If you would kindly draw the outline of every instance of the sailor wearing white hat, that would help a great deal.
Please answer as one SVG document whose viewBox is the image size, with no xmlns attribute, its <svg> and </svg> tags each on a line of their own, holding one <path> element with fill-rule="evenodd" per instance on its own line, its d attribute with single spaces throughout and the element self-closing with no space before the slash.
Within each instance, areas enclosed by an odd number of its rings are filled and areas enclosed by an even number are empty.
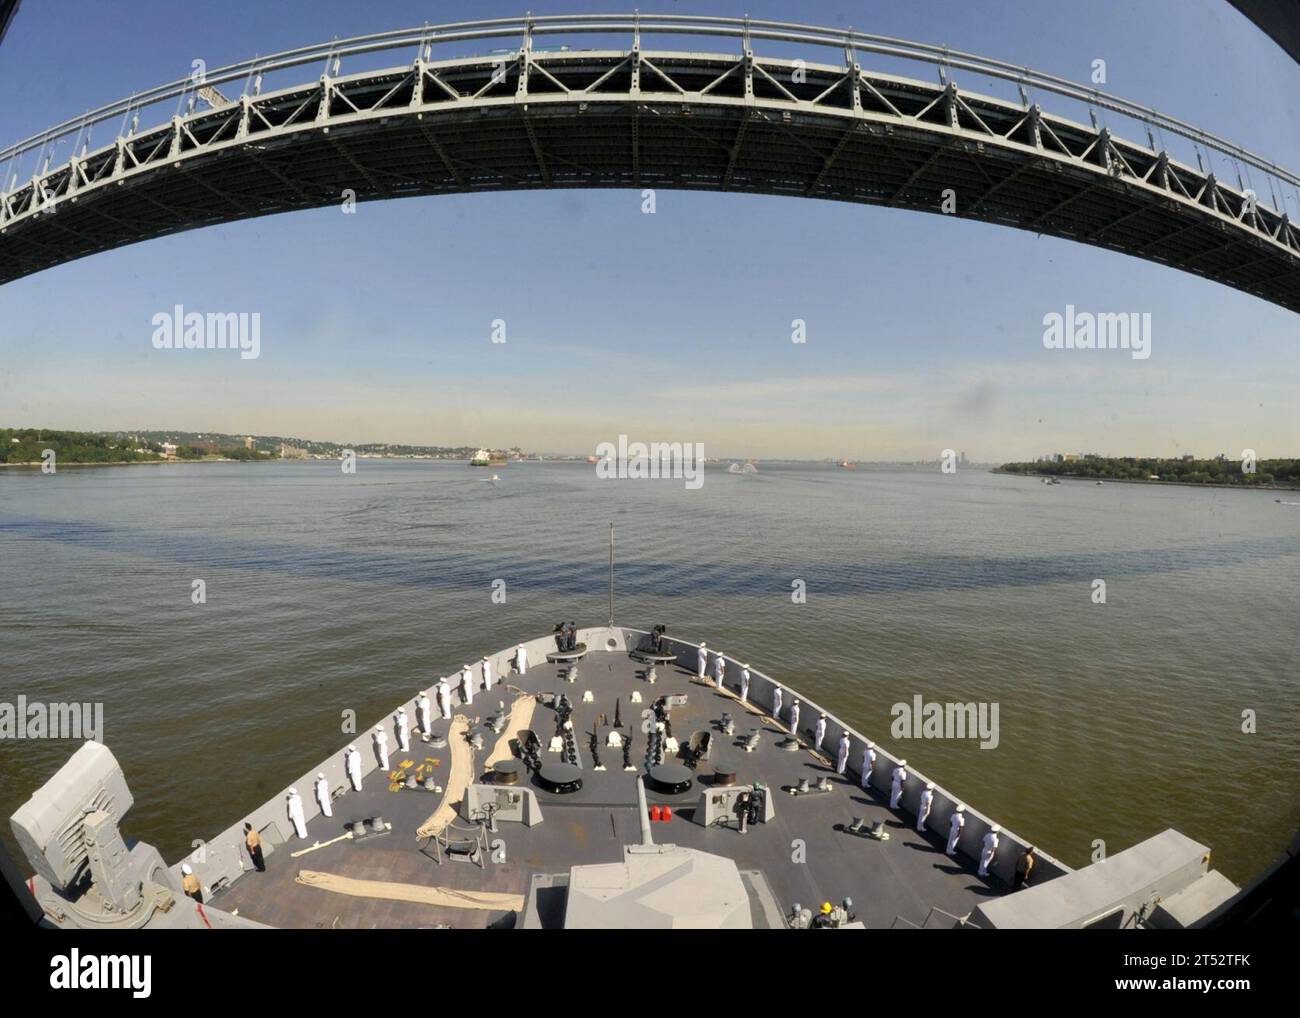
<svg viewBox="0 0 1300 1018">
<path fill-rule="evenodd" d="M 966 821 L 964 816 L 965 808 L 964 804 L 958 804 L 950 818 L 950 829 L 946 851 L 946 855 L 953 856 L 957 855 L 957 846 Z"/>
<path fill-rule="evenodd" d="M 181 867 L 181 871 L 183 875 L 182 882 L 184 893 L 192 898 L 201 904 L 203 901 L 201 884 L 198 878 L 194 876 L 193 871 L 188 863 L 182 863 Z"/>
<path fill-rule="evenodd" d="M 389 767 L 388 746 L 388 742 L 386 734 L 380 725 L 376 725 L 374 731 L 373 740 L 375 753 L 380 766 L 383 771 L 388 771 Z"/>
<path fill-rule="evenodd" d="M 707 644 L 702 642 L 699 646 L 697 656 L 698 678 L 702 679 L 705 678 L 708 655 L 706 648 Z"/>
<path fill-rule="evenodd" d="M 798 699 L 795 699 L 790 710 L 790 730 L 792 735 L 796 738 L 798 737 L 798 732 L 800 716 L 800 703 Z"/>
<path fill-rule="evenodd" d="M 874 742 L 868 740 L 865 745 L 862 758 L 860 781 L 861 787 L 865 789 L 869 788 L 876 760 L 876 751 Z"/>
<path fill-rule="evenodd" d="M 993 861 L 1000 839 L 1000 825 L 994 824 L 984 836 L 979 870 L 978 875 L 986 878 L 989 874 L 989 868 Z"/>
<path fill-rule="evenodd" d="M 422 691 L 419 694 L 416 702 L 417 721 L 420 728 L 426 735 L 430 735 L 432 731 L 431 726 L 431 702 L 426 692 Z"/>
<path fill-rule="evenodd" d="M 782 704 L 782 690 L 780 686 L 774 686 L 772 695 L 773 705 L 772 714 L 773 718 L 779 722 Z"/>
<path fill-rule="evenodd" d="M 740 699 L 742 703 L 746 703 L 748 698 L 750 683 L 750 673 L 748 664 L 742 664 L 740 676 Z"/>
<path fill-rule="evenodd" d="M 900 759 L 892 774 L 892 781 L 890 807 L 895 810 L 899 808 L 907 776 L 905 759 Z"/>
<path fill-rule="evenodd" d="M 483 686 L 484 690 L 491 690 L 493 683 L 493 673 L 492 664 L 488 657 L 484 656 L 482 660 L 482 664 Z"/>
<path fill-rule="evenodd" d="M 849 755 L 850 745 L 850 737 L 847 730 L 840 735 L 837 753 L 836 767 L 836 771 L 840 776 L 844 776 L 846 772 Z"/>
<path fill-rule="evenodd" d="M 931 810 L 934 796 L 934 786 L 933 782 L 927 782 L 920 800 L 916 830 L 922 833 L 925 831 L 926 823 Z"/>
<path fill-rule="evenodd" d="M 355 746 L 350 745 L 345 752 L 345 768 L 353 788 L 356 791 L 360 791 L 362 787 L 361 758 Z"/>
<path fill-rule="evenodd" d="M 714 657 L 713 666 L 713 671 L 716 687 L 721 690 L 724 686 L 724 681 L 726 670 L 726 661 L 725 657 L 719 654 Z"/>
<path fill-rule="evenodd" d="M 826 731 L 827 725 L 827 716 L 823 713 L 821 713 L 815 727 L 814 743 L 813 748 L 815 752 L 820 752 Z"/>
<path fill-rule="evenodd" d="M 293 827 L 298 838 L 303 839 L 307 837 L 306 823 L 302 800 L 295 788 L 289 787 L 286 799 L 287 816 Z"/>
<path fill-rule="evenodd" d="M 327 817 L 332 817 L 332 810 L 331 799 L 327 780 L 322 772 L 317 773 L 314 789 L 316 797 L 321 809 L 322 814 Z"/>
<path fill-rule="evenodd" d="M 408 730 L 408 719 L 404 707 L 399 707 L 394 717 L 395 728 L 399 750 L 404 753 L 409 751 Z"/>
<path fill-rule="evenodd" d="M 472 704 L 474 689 L 474 679 L 470 668 L 467 664 L 462 666 L 461 679 L 461 691 L 463 703 L 468 706 Z"/>
<path fill-rule="evenodd" d="M 449 720 L 451 717 L 450 700 L 450 685 L 445 677 L 439 680 L 436 689 L 436 697 L 439 708 L 440 715 L 443 720 Z"/>
<path fill-rule="evenodd" d="M 527 668 L 527 651 L 523 644 L 518 645 L 515 657 L 515 666 L 518 674 L 525 675 Z"/>
</svg>

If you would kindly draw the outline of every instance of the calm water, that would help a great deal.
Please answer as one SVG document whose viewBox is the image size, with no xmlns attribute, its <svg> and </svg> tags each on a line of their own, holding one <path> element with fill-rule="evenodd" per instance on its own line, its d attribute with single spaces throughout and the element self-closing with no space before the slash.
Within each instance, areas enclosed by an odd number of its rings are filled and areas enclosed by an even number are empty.
<svg viewBox="0 0 1300 1018">
<path fill-rule="evenodd" d="M 1036 481 L 977 472 L 773 466 L 746 478 L 711 469 L 700 492 L 675 481 L 599 481 L 585 464 L 517 464 L 498 469 L 499 485 L 461 464 L 361 461 L 354 477 L 330 463 L 177 465 L 0 472 L 0 699 L 103 701 L 106 735 L 137 797 L 127 832 L 156 844 L 171 861 L 341 746 L 340 711 L 351 707 L 364 725 L 463 661 L 548 631 L 557 619 L 605 622 L 607 524 L 617 525 L 617 621 L 703 640 L 789 682 L 972 803 L 1073 865 L 1086 864 L 1095 838 L 1113 853 L 1170 825 L 1213 846 L 1216 864 L 1240 883 L 1276 855 L 1299 824 L 1300 511 L 1262 493 Z M 970 742 L 892 740 L 890 706 L 919 694 L 933 701 L 998 701 L 1002 743 L 992 751 Z M 5 817 L 73 751 L 69 742 L 0 742 L 0 811 Z M 1092 579 L 1107 580 L 1107 605 L 1090 603 Z M 1244 709 L 1257 711 L 1259 734 L 1240 734 Z M 190 603 L 192 579 L 207 581 L 207 604 Z M 807 604 L 791 603 L 792 580 L 807 582 Z M 507 603 L 492 604 L 492 580 L 505 580 Z"/>
</svg>

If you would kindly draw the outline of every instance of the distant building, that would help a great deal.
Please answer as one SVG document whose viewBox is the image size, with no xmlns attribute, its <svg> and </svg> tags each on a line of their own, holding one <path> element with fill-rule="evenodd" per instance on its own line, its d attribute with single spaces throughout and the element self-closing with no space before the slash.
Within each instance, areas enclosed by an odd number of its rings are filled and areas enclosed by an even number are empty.
<svg viewBox="0 0 1300 1018">
<path fill-rule="evenodd" d="M 243 441 L 245 450 L 253 450 L 255 447 L 255 440 L 253 436 L 246 436 Z"/>
<path fill-rule="evenodd" d="M 178 445 L 165 442 L 161 444 L 162 454 L 165 458 L 174 458 L 178 450 Z"/>
<path fill-rule="evenodd" d="M 303 459 L 307 458 L 306 450 L 298 447 L 281 443 L 279 453 L 280 459 Z"/>
</svg>

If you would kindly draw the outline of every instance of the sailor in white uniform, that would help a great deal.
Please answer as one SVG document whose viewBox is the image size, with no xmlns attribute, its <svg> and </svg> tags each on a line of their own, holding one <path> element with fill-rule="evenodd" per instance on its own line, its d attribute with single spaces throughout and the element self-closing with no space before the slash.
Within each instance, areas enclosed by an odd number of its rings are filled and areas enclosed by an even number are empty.
<svg viewBox="0 0 1300 1018">
<path fill-rule="evenodd" d="M 468 706 L 472 704 L 474 689 L 474 679 L 471 670 L 468 665 L 463 665 L 461 675 L 461 690 L 463 703 Z"/>
<path fill-rule="evenodd" d="M 822 712 L 815 726 L 813 751 L 820 753 L 827 726 L 827 716 Z"/>
<path fill-rule="evenodd" d="M 876 760 L 876 751 L 874 742 L 868 740 L 863 751 L 860 780 L 861 787 L 865 789 L 869 788 Z"/>
<path fill-rule="evenodd" d="M 436 689 L 436 697 L 441 717 L 444 721 L 451 719 L 450 699 L 450 686 L 445 677 L 438 682 Z"/>
<path fill-rule="evenodd" d="M 426 691 L 421 691 L 418 695 L 416 704 L 417 714 L 417 722 L 422 732 L 427 735 L 431 735 L 432 731 L 431 726 L 431 703 Z"/>
<path fill-rule="evenodd" d="M 795 699 L 790 710 L 790 728 L 791 734 L 797 738 L 798 734 L 800 715 L 800 703 L 798 699 Z"/>
<path fill-rule="evenodd" d="M 408 730 L 408 719 L 404 707 L 400 707 L 394 716 L 395 728 L 399 750 L 404 753 L 409 751 Z"/>
<path fill-rule="evenodd" d="M 345 752 L 345 768 L 353 788 L 356 791 L 360 791 L 362 786 L 361 757 L 355 746 L 350 745 Z"/>
<path fill-rule="evenodd" d="M 517 648 L 515 659 L 515 666 L 518 674 L 525 675 L 527 668 L 527 651 L 523 644 L 519 644 Z"/>
<path fill-rule="evenodd" d="M 782 689 L 778 686 L 774 686 L 772 695 L 773 701 L 773 705 L 772 714 L 773 718 L 779 722 L 782 704 Z"/>
<path fill-rule="evenodd" d="M 321 809 L 323 815 L 327 817 L 332 817 L 332 807 L 330 794 L 327 780 L 322 772 L 317 774 L 314 788 L 316 797 Z"/>
<path fill-rule="evenodd" d="M 957 846 L 966 821 L 964 816 L 965 808 L 964 804 L 958 804 L 950 818 L 950 828 L 946 851 L 946 855 L 953 856 L 957 855 Z"/>
<path fill-rule="evenodd" d="M 840 736 L 837 753 L 836 770 L 839 775 L 844 776 L 846 772 L 849 755 L 850 745 L 850 737 L 847 732 L 843 732 Z"/>
<path fill-rule="evenodd" d="M 493 671 L 491 661 L 485 656 L 482 661 L 483 687 L 485 691 L 491 690 L 493 683 Z"/>
<path fill-rule="evenodd" d="M 726 660 L 721 654 L 714 657 L 713 666 L 713 671 L 716 687 L 721 690 L 724 686 L 724 681 L 726 669 Z"/>
<path fill-rule="evenodd" d="M 934 784 L 931 782 L 927 782 L 921 797 L 916 828 L 918 832 L 924 833 L 926 826 L 926 822 L 932 807 L 934 792 Z"/>
<path fill-rule="evenodd" d="M 892 774 L 892 781 L 890 807 L 894 809 L 899 808 L 907 776 L 906 767 L 906 759 L 901 759 Z"/>
<path fill-rule="evenodd" d="M 295 788 L 290 787 L 286 798 L 287 816 L 293 826 L 298 838 L 303 839 L 307 837 L 306 823 L 302 800 Z"/>
<path fill-rule="evenodd" d="M 377 725 L 374 731 L 373 740 L 375 752 L 380 765 L 381 769 L 385 771 L 389 770 L 388 742 L 387 737 L 381 726 Z"/>
<path fill-rule="evenodd" d="M 697 657 L 698 671 L 698 679 L 705 679 L 708 654 L 706 649 L 707 644 L 702 642 L 699 646 Z"/>
<path fill-rule="evenodd" d="M 749 666 L 742 663 L 740 677 L 740 699 L 742 703 L 747 703 L 750 683 L 750 677 Z"/>
<path fill-rule="evenodd" d="M 1000 839 L 1000 825 L 993 824 L 983 840 L 980 864 L 978 875 L 986 878 L 989 874 L 989 868 L 992 863 L 997 850 Z"/>
</svg>

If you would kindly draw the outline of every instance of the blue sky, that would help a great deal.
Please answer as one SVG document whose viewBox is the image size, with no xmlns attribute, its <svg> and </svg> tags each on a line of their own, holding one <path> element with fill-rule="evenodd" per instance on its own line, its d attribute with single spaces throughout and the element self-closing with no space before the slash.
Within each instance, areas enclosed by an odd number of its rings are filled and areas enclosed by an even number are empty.
<svg viewBox="0 0 1300 1018">
<path fill-rule="evenodd" d="M 1150 263 L 1020 231 L 926 215 L 805 200 L 660 191 L 655 216 L 641 215 L 639 192 L 566 192 L 444 197 L 364 204 L 353 217 L 328 208 L 181 234 L 63 266 L 0 288 L 0 425 L 104 429 L 150 427 L 301 435 L 332 440 L 505 445 L 580 453 L 622 433 L 647 440 L 703 441 L 710 455 L 932 459 L 946 446 L 994 460 L 1055 451 L 1299 455 L 1300 317 L 1248 296 Z M 938 43 L 1085 81 L 1095 58 L 1107 61 L 1107 89 L 1214 131 L 1294 170 L 1300 167 L 1300 69 L 1223 0 L 1073 3 L 780 4 L 640 3 L 641 10 L 789 19 Z M 498 3 L 100 3 L 27 0 L 0 51 L 0 145 L 133 91 L 186 75 L 195 57 L 211 67 L 328 38 L 459 19 L 519 15 L 523 6 Z M 263 355 L 256 361 L 153 350 L 151 317 L 179 302 L 190 308 L 260 311 Z M 1152 312 L 1153 357 L 1043 350 L 1041 316 L 1065 307 Z M 623 9 L 614 5 L 529 0 L 534 14 Z M 790 343 L 790 319 L 808 321 L 808 343 Z M 488 342 L 489 322 L 507 321 L 507 343 Z"/>
</svg>

